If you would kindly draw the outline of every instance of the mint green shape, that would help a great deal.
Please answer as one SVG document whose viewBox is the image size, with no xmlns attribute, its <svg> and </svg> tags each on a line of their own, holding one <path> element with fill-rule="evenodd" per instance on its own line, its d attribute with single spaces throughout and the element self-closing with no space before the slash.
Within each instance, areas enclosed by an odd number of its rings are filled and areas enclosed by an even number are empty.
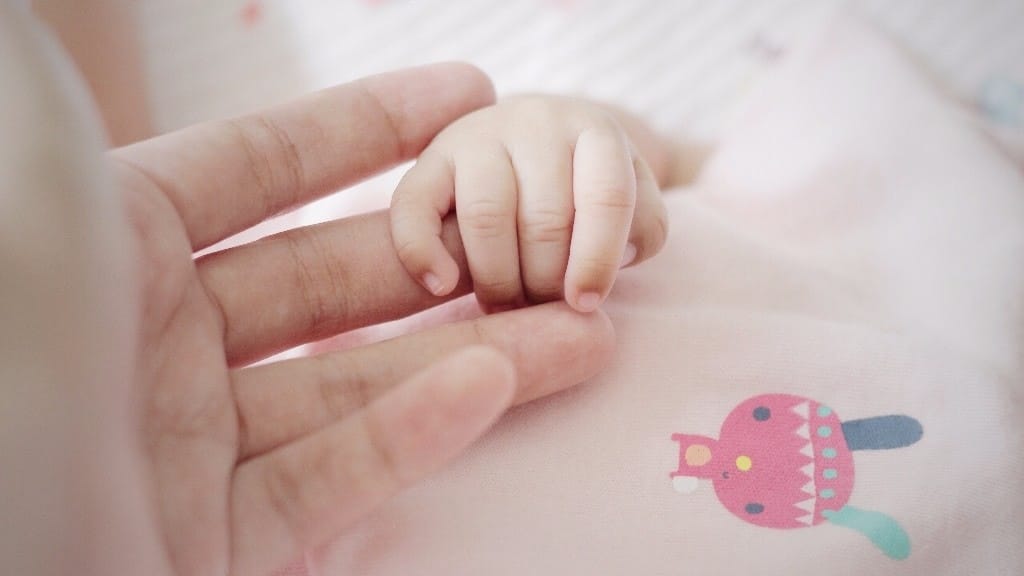
<svg viewBox="0 0 1024 576">
<path fill-rule="evenodd" d="M 819 405 L 817 412 L 818 416 L 825 417 L 829 416 L 832 412 L 831 408 L 827 406 L 823 405 Z"/>
<path fill-rule="evenodd" d="M 871 540 L 886 556 L 899 560 L 909 557 L 911 550 L 911 543 L 908 535 L 892 517 L 879 512 L 862 510 L 851 506 L 844 506 L 839 511 L 827 510 L 823 511 L 822 515 L 833 524 L 851 528 L 861 533 Z"/>
<path fill-rule="evenodd" d="M 833 479 L 837 478 L 838 474 L 837 470 L 833 468 L 826 468 L 822 474 L 825 479 Z"/>
<path fill-rule="evenodd" d="M 837 451 L 833 448 L 827 448 L 823 449 L 822 453 L 825 458 L 830 458 L 828 459 L 835 458 L 837 455 Z"/>
</svg>

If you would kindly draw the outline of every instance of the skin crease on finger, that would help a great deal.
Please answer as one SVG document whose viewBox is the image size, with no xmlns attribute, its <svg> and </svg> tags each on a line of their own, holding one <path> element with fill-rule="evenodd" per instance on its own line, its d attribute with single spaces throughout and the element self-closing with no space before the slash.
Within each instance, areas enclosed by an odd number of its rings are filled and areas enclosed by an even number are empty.
<svg viewBox="0 0 1024 576">
<path fill-rule="evenodd" d="M 243 427 L 241 439 L 241 458 L 248 458 L 329 424 L 357 410 L 430 363 L 441 359 L 462 347 L 483 344 L 498 350 L 510 358 L 518 370 L 519 378 L 514 403 L 520 404 L 575 385 L 598 373 L 614 355 L 615 337 L 611 322 L 601 311 L 586 315 L 575 313 L 564 303 L 552 303 L 513 312 L 425 330 L 373 345 L 236 371 L 233 381 L 241 420 L 261 425 Z M 286 389 L 272 385 L 287 375 L 292 385 Z M 377 378 L 368 377 L 372 367 Z"/>
</svg>

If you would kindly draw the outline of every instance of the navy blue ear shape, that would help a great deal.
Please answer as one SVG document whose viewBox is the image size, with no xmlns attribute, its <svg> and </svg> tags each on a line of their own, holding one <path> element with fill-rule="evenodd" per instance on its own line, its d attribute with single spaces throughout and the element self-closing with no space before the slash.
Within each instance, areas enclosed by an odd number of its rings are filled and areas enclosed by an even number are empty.
<svg viewBox="0 0 1024 576">
<path fill-rule="evenodd" d="M 842 429 L 849 450 L 876 450 L 900 448 L 912 445 L 921 439 L 923 435 L 923 429 L 920 423 L 914 418 L 903 415 L 889 415 L 848 421 L 842 423 Z"/>
</svg>

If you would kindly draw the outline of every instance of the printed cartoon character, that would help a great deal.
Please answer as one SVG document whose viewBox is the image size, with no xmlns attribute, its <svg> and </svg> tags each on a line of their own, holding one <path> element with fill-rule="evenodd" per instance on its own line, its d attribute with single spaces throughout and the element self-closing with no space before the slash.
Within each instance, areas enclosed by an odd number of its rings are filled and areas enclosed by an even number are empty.
<svg viewBox="0 0 1024 576">
<path fill-rule="evenodd" d="M 828 522 L 852 528 L 864 534 L 888 556 L 900 560 L 910 555 L 910 539 L 896 521 L 881 513 L 862 510 L 848 504 L 854 484 L 853 451 L 887 449 L 909 446 L 921 438 L 923 431 L 918 421 L 908 416 L 894 415 L 844 421 L 828 406 L 807 398 L 783 394 L 767 394 L 748 399 L 732 410 L 723 423 L 718 440 L 701 435 L 673 434 L 671 439 L 679 443 L 679 466 L 670 475 L 677 490 L 687 493 L 697 488 L 699 479 L 710 479 L 720 502 L 733 514 L 752 524 L 773 528 L 800 528 Z"/>
</svg>

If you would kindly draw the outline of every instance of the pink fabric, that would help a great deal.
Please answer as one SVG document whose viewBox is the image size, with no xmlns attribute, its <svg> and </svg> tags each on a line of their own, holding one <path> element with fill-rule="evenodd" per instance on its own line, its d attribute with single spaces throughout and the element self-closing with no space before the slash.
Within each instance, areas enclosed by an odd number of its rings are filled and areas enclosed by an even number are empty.
<svg viewBox="0 0 1024 576">
<path fill-rule="evenodd" d="M 620 346 L 610 369 L 582 387 L 516 410 L 452 467 L 396 499 L 365 522 L 307 558 L 313 576 L 434 574 L 457 575 L 568 574 L 948 575 L 1024 573 L 1024 424 L 1024 180 L 1017 167 L 887 43 L 855 24 L 836 23 L 794 55 L 749 103 L 694 189 L 667 193 L 673 231 L 662 255 L 622 274 L 606 307 L 617 328 Z M 868 442 L 910 437 L 901 448 L 853 450 L 849 506 L 843 515 L 818 501 L 813 525 L 779 529 L 744 520 L 788 480 L 766 478 L 754 493 L 768 495 L 762 503 L 745 496 L 727 510 L 709 479 L 697 480 L 694 494 L 673 491 L 673 477 L 687 457 L 674 433 L 721 440 L 729 413 L 765 415 L 743 402 L 762 394 L 797 395 L 834 410 L 819 421 L 851 444 L 856 431 L 841 425 L 856 420 L 905 428 L 866 438 Z M 691 460 L 713 462 L 731 475 L 755 473 L 790 451 L 751 452 L 752 448 L 715 462 L 697 450 Z M 825 482 L 828 465 L 816 454 L 810 477 Z M 740 439 L 772 443 L 746 422 Z M 869 521 L 865 534 L 850 526 Z M 801 403 L 763 407 L 791 410 Z M 924 435 L 911 437 L 912 422 Z"/>
</svg>

